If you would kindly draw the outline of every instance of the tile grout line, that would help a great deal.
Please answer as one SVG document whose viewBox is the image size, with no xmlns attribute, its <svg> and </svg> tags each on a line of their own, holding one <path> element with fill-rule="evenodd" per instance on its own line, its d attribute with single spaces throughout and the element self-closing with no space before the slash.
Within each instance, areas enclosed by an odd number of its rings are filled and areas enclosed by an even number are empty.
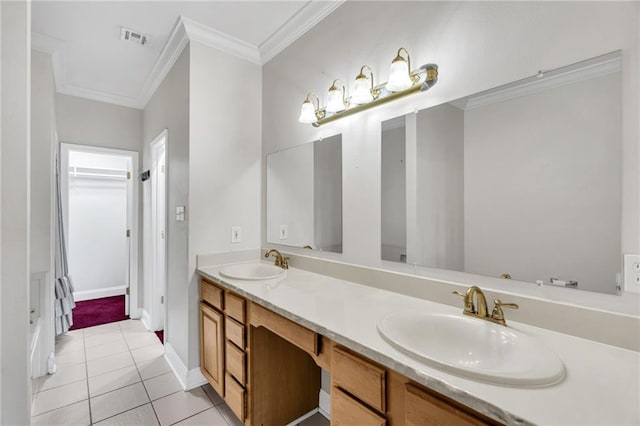
<svg viewBox="0 0 640 426">
<path fill-rule="evenodd" d="M 203 410 L 188 416 L 175 422 L 170 424 L 169 426 L 172 426 L 184 421 L 188 419 L 203 413 L 204 412 L 209 410 L 210 409 L 215 408 L 215 405 L 211 406 L 213 407 L 209 407 Z M 223 416 L 223 420 L 228 424 L 224 418 Z"/>
<path fill-rule="evenodd" d="M 159 418 L 152 401 L 148 391 L 144 383 L 144 379 L 143 379 L 139 369 L 138 364 L 133 356 L 132 352 L 131 354 L 131 349 L 127 340 L 125 336 L 125 342 L 127 346 L 129 349 L 130 355 L 134 361 L 134 365 L 138 374 L 140 377 L 143 388 L 149 400 L 149 403 L 151 407 L 155 417 L 158 424 L 159 425 L 161 425 Z M 121 328 L 120 326 L 121 330 L 122 332 L 122 326 Z"/>
<path fill-rule="evenodd" d="M 87 392 L 87 399 L 89 415 L 89 425 L 93 425 L 92 413 L 91 406 L 91 398 L 89 386 L 88 363 L 88 361 L 86 351 L 86 347 L 85 334 L 83 329 L 82 333 L 83 339 L 83 347 L 85 359 L 86 384 Z"/>
</svg>

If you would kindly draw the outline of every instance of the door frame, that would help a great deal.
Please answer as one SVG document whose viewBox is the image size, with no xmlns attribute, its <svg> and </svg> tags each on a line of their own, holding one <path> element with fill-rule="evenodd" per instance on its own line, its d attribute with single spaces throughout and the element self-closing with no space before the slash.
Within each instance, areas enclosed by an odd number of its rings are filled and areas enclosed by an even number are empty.
<svg viewBox="0 0 640 426">
<path fill-rule="evenodd" d="M 133 151 L 64 142 L 60 142 L 60 162 L 61 196 L 66 245 L 68 247 L 69 224 L 68 219 L 69 196 L 68 192 L 69 186 L 68 172 L 69 164 L 69 152 L 74 151 L 121 156 L 126 157 L 129 161 L 128 168 L 131 176 L 127 181 L 127 227 L 130 231 L 129 244 L 129 267 L 128 280 L 129 296 L 125 295 L 125 299 L 129 299 L 125 306 L 125 313 L 133 319 L 140 318 L 140 311 L 138 307 L 138 273 L 139 267 L 138 263 L 139 243 L 139 189 L 137 183 L 137 172 L 139 165 L 139 152 Z"/>
<path fill-rule="evenodd" d="M 151 158 L 151 220 L 150 224 L 151 228 L 151 283 L 149 287 L 151 294 L 149 310 L 149 327 L 152 331 L 165 330 L 167 310 L 167 261 L 168 193 L 167 177 L 168 155 L 168 129 L 164 129 L 159 135 L 154 138 L 150 144 Z M 164 149 L 164 206 L 158 206 L 158 158 L 160 149 Z M 164 208 L 164 224 L 158 224 L 158 208 Z M 159 232 L 164 229 L 164 239 L 159 238 Z M 158 250 L 162 244 L 164 250 Z M 164 296 L 164 300 L 161 304 L 161 296 Z M 157 279 L 160 274 L 162 279 Z"/>
</svg>

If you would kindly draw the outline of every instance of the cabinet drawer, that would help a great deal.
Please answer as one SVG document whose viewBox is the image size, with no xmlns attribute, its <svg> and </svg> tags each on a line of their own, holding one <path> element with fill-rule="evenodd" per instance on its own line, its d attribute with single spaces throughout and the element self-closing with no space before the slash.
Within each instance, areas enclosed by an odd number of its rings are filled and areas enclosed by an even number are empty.
<svg viewBox="0 0 640 426">
<path fill-rule="evenodd" d="M 341 388 L 359 399 L 373 408 L 381 412 L 385 412 L 386 408 L 386 397 L 385 370 L 372 364 L 365 360 L 343 350 L 339 348 L 334 348 L 332 356 L 332 364 L 331 371 L 333 378 L 333 385 Z"/>
<path fill-rule="evenodd" d="M 242 324 L 246 324 L 245 307 L 245 299 L 232 293 L 227 292 L 226 295 L 225 314 L 228 316 L 233 318 Z"/>
<path fill-rule="evenodd" d="M 239 349 L 234 344 L 227 340 L 226 347 L 226 371 L 237 379 L 242 385 L 246 385 L 246 378 L 245 371 L 246 373 L 245 362 L 246 356 L 245 352 Z"/>
<path fill-rule="evenodd" d="M 462 426 L 476 426 L 488 424 L 481 420 L 465 412 L 413 385 L 407 384 L 405 390 L 405 421 L 407 426 L 451 425 Z"/>
<path fill-rule="evenodd" d="M 251 303 L 251 316 L 250 321 L 251 325 L 258 327 L 263 326 L 269 330 L 276 334 L 310 354 L 314 355 L 318 355 L 318 335 L 314 332 L 267 309 L 257 304 Z"/>
<path fill-rule="evenodd" d="M 237 383 L 231 376 L 227 374 L 225 382 L 225 401 L 229 407 L 236 415 L 240 421 L 244 422 L 245 418 L 245 392 L 244 388 Z"/>
<path fill-rule="evenodd" d="M 201 285 L 200 289 L 201 293 L 201 300 L 220 310 L 224 309 L 223 308 L 223 290 L 207 280 L 201 277 Z"/>
<path fill-rule="evenodd" d="M 353 399 L 338 388 L 333 387 L 331 393 L 332 393 L 331 408 L 331 426 L 382 426 L 386 425 L 386 419 Z"/>
<path fill-rule="evenodd" d="M 236 344 L 239 348 L 244 349 L 245 347 L 245 327 L 241 324 L 231 318 L 227 317 L 225 324 L 225 332 L 227 339 Z"/>
</svg>

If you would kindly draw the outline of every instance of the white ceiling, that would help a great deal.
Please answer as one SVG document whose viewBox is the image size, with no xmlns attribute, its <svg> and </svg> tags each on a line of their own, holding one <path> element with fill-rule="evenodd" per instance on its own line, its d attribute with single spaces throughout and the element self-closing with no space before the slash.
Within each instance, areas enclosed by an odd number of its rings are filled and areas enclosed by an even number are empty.
<svg viewBox="0 0 640 426">
<path fill-rule="evenodd" d="M 142 109 L 170 68 L 188 39 L 195 39 L 248 60 L 264 64 L 341 4 L 343 0 L 232 1 L 32 1 L 33 48 L 53 54 L 54 72 L 58 92 Z M 123 26 L 150 36 L 150 44 L 143 46 L 120 40 L 120 29 Z"/>
</svg>

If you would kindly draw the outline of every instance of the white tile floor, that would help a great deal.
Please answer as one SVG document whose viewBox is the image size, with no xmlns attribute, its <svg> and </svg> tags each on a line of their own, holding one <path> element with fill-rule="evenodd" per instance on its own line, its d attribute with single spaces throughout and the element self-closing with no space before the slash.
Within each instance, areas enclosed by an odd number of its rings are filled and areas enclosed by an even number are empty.
<svg viewBox="0 0 640 426">
<path fill-rule="evenodd" d="M 155 334 L 146 330 L 140 321 L 129 320 L 70 332 L 56 339 L 57 374 L 33 380 L 34 399 L 32 409 L 32 424 L 37 425 L 172 425 L 209 425 L 224 426 L 240 424 L 217 394 L 208 386 L 184 392 L 163 357 L 163 347 Z"/>
<path fill-rule="evenodd" d="M 57 373 L 33 380 L 32 425 L 60 425 L 196 425 L 235 426 L 241 424 L 221 398 L 207 385 L 188 392 L 183 391 L 163 356 L 163 346 L 153 332 L 148 332 L 139 320 L 128 320 L 69 332 L 56 338 L 56 351 Z M 330 424 L 327 420 L 318 414 L 300 424 L 306 426 Z"/>
</svg>

